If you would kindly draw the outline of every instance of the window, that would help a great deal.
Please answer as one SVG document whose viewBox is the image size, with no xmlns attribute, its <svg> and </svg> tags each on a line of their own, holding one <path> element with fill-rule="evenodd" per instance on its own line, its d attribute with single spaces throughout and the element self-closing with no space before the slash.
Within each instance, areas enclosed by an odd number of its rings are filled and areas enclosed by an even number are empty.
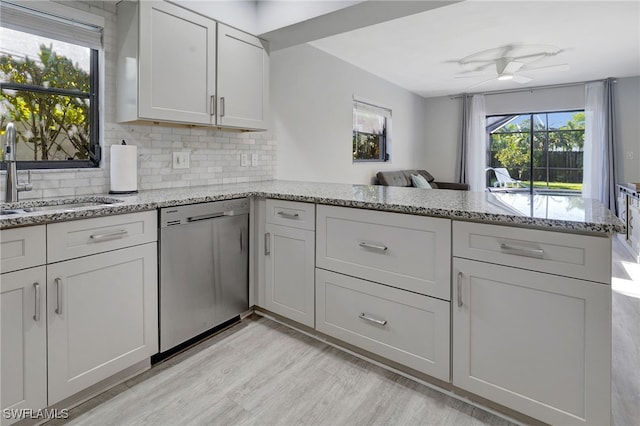
<svg viewBox="0 0 640 426">
<path fill-rule="evenodd" d="M 489 137 L 490 151 L 489 168 L 506 168 L 509 178 L 520 183 L 515 186 L 530 192 L 549 193 L 580 193 L 582 188 L 583 170 L 584 125 L 585 119 L 584 110 L 577 111 L 551 112 L 503 115 L 487 117 L 487 132 Z M 500 187 L 499 177 L 494 171 L 487 174 L 487 187 Z M 511 189 L 515 185 L 509 185 Z"/>
<path fill-rule="evenodd" d="M 386 108 L 380 107 L 367 102 L 357 100 L 353 100 L 353 140 L 352 144 L 353 162 L 382 162 L 389 161 L 389 148 L 391 121 L 391 110 Z"/>
<path fill-rule="evenodd" d="M 17 167 L 21 169 L 97 167 L 100 161 L 98 102 L 98 59 L 101 40 L 101 28 L 3 1 L 1 5 L 0 37 L 2 44 L 0 51 L 0 127 L 3 133 L 8 122 L 14 122 L 17 131 L 16 152 Z M 46 8 L 61 6 L 48 4 Z"/>
</svg>

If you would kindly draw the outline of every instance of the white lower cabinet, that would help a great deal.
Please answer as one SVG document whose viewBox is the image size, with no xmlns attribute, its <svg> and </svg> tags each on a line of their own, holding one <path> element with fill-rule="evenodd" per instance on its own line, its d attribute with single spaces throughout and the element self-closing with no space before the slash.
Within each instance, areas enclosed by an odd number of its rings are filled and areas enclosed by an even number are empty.
<svg viewBox="0 0 640 426">
<path fill-rule="evenodd" d="M 46 305 L 46 266 L 41 266 L 8 273 L 2 274 L 0 299 L 1 307 L 1 345 L 2 349 L 1 366 L 1 390 L 2 426 L 14 423 L 18 418 L 9 414 L 13 412 L 3 410 L 41 409 L 47 406 L 47 365 Z"/>
<path fill-rule="evenodd" d="M 54 404 L 148 357 L 157 352 L 157 253 L 156 242 L 56 263 L 48 266 L 47 275 L 48 306 L 47 310 L 48 326 L 48 384 L 49 404 Z"/>
<path fill-rule="evenodd" d="M 315 249 L 315 231 L 266 223 L 265 228 L 265 251 L 264 308 L 305 325 L 314 328 L 314 271 Z"/>
<path fill-rule="evenodd" d="M 316 329 L 324 333 L 447 382 L 450 380 L 450 306 L 449 302 L 417 294 L 387 286 L 316 268 Z"/>
<path fill-rule="evenodd" d="M 550 424 L 610 424 L 611 308 L 610 286 L 603 284 L 465 259 L 453 258 L 453 385 Z"/>
</svg>

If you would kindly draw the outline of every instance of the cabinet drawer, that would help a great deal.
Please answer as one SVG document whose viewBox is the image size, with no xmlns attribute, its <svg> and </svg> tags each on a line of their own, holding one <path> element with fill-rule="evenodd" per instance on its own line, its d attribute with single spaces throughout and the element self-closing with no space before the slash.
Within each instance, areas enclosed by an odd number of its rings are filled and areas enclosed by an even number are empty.
<svg viewBox="0 0 640 426">
<path fill-rule="evenodd" d="M 442 219 L 330 206 L 318 206 L 317 235 L 317 251 L 316 266 L 326 269 L 378 282 L 422 294 L 450 301 L 450 220 Z"/>
<path fill-rule="evenodd" d="M 310 230 L 315 230 L 315 204 L 271 199 L 266 199 L 266 222 L 274 224 Z"/>
<path fill-rule="evenodd" d="M 35 266 L 41 265 L 46 263 L 46 229 L 44 225 L 10 229 L 0 231 L 0 272 L 4 273 Z"/>
<path fill-rule="evenodd" d="M 157 211 L 143 212 L 58 223 L 47 225 L 47 237 L 48 261 L 50 263 L 145 243 L 157 241 Z"/>
<path fill-rule="evenodd" d="M 316 329 L 324 333 L 442 380 L 449 381 L 450 327 L 450 304 L 447 302 L 324 270 L 316 269 Z"/>
<path fill-rule="evenodd" d="M 611 283 L 611 242 L 609 238 L 502 226 L 454 221 L 453 226 L 453 256 L 488 262 L 604 283 Z"/>
</svg>

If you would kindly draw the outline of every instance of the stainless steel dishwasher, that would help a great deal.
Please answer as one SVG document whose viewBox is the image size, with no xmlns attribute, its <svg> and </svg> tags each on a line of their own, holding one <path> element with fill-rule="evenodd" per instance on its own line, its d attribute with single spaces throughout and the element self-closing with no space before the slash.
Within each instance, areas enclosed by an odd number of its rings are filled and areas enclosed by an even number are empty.
<svg viewBox="0 0 640 426">
<path fill-rule="evenodd" d="M 249 201 L 245 198 L 160 209 L 160 270 L 159 279 L 160 353 L 165 352 L 231 319 L 248 310 L 248 225 Z"/>
</svg>

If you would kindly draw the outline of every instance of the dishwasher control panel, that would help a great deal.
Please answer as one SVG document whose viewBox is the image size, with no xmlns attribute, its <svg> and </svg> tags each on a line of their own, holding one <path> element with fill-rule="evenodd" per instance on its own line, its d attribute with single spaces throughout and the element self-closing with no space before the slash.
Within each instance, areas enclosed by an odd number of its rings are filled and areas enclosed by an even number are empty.
<svg viewBox="0 0 640 426">
<path fill-rule="evenodd" d="M 209 202 L 170 207 L 160 208 L 160 215 L 159 226 L 161 228 L 205 220 L 214 219 L 218 217 L 229 216 L 234 216 L 249 213 L 249 202 L 248 198 L 237 199 Z"/>
</svg>

